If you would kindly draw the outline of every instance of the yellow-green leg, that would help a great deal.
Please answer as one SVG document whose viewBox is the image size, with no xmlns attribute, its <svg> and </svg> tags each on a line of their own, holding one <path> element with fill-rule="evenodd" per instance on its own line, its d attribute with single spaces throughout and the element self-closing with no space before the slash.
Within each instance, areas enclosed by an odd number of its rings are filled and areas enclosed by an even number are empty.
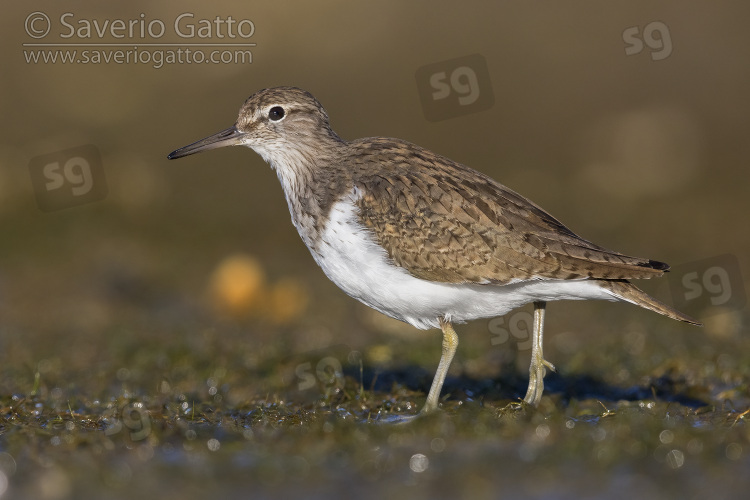
<svg viewBox="0 0 750 500">
<path fill-rule="evenodd" d="M 426 414 L 438 409 L 438 403 L 441 390 L 450 365 L 457 349 L 458 343 L 458 337 L 450 322 L 440 319 L 440 324 L 443 335 L 442 350 L 442 356 L 425 404 L 419 414 Z"/>
<path fill-rule="evenodd" d="M 524 401 L 530 405 L 537 406 L 542 396 L 544 388 L 544 384 L 543 379 L 546 373 L 546 367 L 552 371 L 556 371 L 554 365 L 544 359 L 543 354 L 543 333 L 546 302 L 541 301 L 539 302 L 534 302 L 534 309 L 532 335 L 532 347 L 531 360 L 529 372 L 529 383 L 526 395 Z"/>
</svg>

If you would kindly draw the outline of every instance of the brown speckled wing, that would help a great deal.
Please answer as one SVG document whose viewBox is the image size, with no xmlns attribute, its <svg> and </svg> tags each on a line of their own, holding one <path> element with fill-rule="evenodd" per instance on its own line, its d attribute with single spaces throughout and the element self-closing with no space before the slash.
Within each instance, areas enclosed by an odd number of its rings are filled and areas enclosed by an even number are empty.
<svg viewBox="0 0 750 500">
<path fill-rule="evenodd" d="M 482 174 L 417 146 L 398 140 L 382 138 L 369 138 L 351 143 L 358 159 L 351 171 L 353 183 L 362 195 L 358 201 L 362 225 L 371 229 L 392 260 L 415 276 L 426 280 L 451 283 L 485 283 L 506 284 L 517 280 L 538 279 L 624 279 L 660 276 L 669 267 L 665 264 L 612 252 L 580 238 L 558 221 L 530 201 Z"/>
</svg>

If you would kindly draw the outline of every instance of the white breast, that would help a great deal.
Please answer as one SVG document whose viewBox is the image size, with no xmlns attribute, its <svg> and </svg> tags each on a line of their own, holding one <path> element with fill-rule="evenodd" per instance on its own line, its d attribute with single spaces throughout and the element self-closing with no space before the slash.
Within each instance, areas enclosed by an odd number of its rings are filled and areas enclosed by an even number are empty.
<svg viewBox="0 0 750 500">
<path fill-rule="evenodd" d="M 377 244 L 372 234 L 359 223 L 358 209 L 354 202 L 359 194 L 355 192 L 332 207 L 322 238 L 322 243 L 312 253 L 316 261 L 330 279 L 350 296 L 389 316 L 406 322 L 420 329 L 439 328 L 438 318 L 445 318 L 458 323 L 480 318 L 501 316 L 518 307 L 537 300 L 551 301 L 565 299 L 591 299 L 620 300 L 589 280 L 532 280 L 500 286 L 493 285 L 451 284 L 426 281 L 412 276 L 405 269 L 392 264 L 384 249 Z"/>
</svg>

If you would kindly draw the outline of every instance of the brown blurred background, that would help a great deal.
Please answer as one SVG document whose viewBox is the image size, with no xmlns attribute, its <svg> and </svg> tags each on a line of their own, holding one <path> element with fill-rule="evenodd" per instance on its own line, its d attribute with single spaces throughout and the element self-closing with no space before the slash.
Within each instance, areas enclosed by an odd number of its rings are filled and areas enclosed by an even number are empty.
<svg viewBox="0 0 750 500">
<path fill-rule="evenodd" d="M 283 334 L 288 351 L 299 352 L 343 343 L 360 350 L 387 343 L 392 349 L 373 350 L 372 363 L 383 363 L 410 341 L 439 348 L 438 337 L 386 322 L 336 289 L 316 266 L 294 230 L 275 173 L 250 149 L 232 148 L 168 162 L 168 152 L 232 125 L 242 101 L 259 88 L 291 84 L 311 91 L 328 110 L 333 128 L 345 139 L 381 135 L 407 139 L 486 173 L 544 207 L 582 236 L 615 250 L 679 265 L 730 253 L 738 258 L 744 284 L 750 267 L 748 168 L 750 120 L 750 35 L 746 25 L 750 9 L 745 2 L 553 2 L 451 3 L 295 3 L 220 1 L 207 3 L 132 2 L 126 5 L 95 2 L 6 4 L 2 18 L 0 178 L 0 360 L 31 371 L 42 358 L 85 369 L 119 336 L 157 335 L 174 330 L 189 339 L 215 324 L 220 338 L 229 325 L 238 325 L 251 353 Z M 252 64 L 102 64 L 26 63 L 23 44 L 37 41 L 24 32 L 24 21 L 33 10 L 47 13 L 54 26 L 44 41 L 126 43 L 138 46 L 138 40 L 60 38 L 60 14 L 71 11 L 70 24 L 83 19 L 162 19 L 168 30 L 161 43 L 220 43 L 229 39 L 179 39 L 170 31 L 176 16 L 194 12 L 194 19 L 252 19 Z M 87 144 L 99 149 L 109 191 L 104 200 L 51 212 L 39 210 L 28 172 L 31 158 Z M 414 75 L 420 67 L 479 53 L 487 63 L 495 103 L 484 111 L 435 122 L 426 120 Z M 623 322 L 644 320 L 652 313 L 610 304 L 550 305 L 549 335 L 571 330 L 575 339 L 619 330 Z M 646 26 L 658 20 L 667 27 L 672 53 L 655 43 L 630 56 L 623 32 L 637 26 L 640 40 Z M 675 335 L 739 334 L 744 312 L 729 311 L 699 334 L 666 320 L 656 324 Z M 485 321 L 462 327 L 478 355 L 492 347 Z M 643 284 L 646 289 L 671 302 L 667 281 Z M 4 391 L 23 390 L 23 383 L 6 381 Z M 560 366 L 565 349 L 551 358 Z"/>
</svg>

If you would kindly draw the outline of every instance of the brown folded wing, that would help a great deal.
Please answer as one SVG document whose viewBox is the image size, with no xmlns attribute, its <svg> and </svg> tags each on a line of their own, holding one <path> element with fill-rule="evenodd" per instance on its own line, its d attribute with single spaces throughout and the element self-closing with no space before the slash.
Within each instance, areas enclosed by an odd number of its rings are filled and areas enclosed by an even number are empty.
<svg viewBox="0 0 750 500">
<path fill-rule="evenodd" d="M 358 145 L 363 149 L 354 182 L 361 195 L 358 201 L 362 225 L 372 230 L 393 261 L 413 275 L 426 280 L 453 283 L 486 283 L 505 284 L 520 280 L 537 279 L 617 279 L 648 278 L 662 275 L 669 267 L 660 262 L 625 255 L 605 249 L 581 238 L 535 204 L 483 174 L 411 144 L 389 139 L 370 139 Z M 367 157 L 382 164 L 384 160 L 392 167 L 386 171 L 368 168 Z"/>
</svg>

